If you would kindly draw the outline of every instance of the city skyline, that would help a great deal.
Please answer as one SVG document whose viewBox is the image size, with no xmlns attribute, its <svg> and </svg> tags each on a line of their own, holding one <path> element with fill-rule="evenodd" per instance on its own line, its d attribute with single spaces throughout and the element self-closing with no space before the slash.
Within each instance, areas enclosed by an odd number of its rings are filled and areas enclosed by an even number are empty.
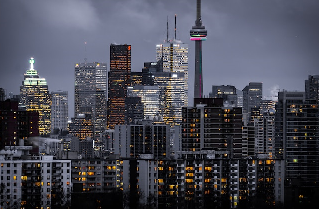
<svg viewBox="0 0 319 209">
<path fill-rule="evenodd" d="M 0 13 L 0 25 L 1 31 L 5 31 L 0 42 L 1 49 L 0 60 L 2 64 L 0 83 L 8 92 L 19 93 L 19 87 L 23 78 L 23 74 L 28 67 L 27 60 L 32 56 L 36 58 L 35 68 L 43 78 L 47 80 L 50 92 L 59 90 L 68 91 L 70 104 L 74 102 L 74 82 L 73 67 L 75 63 L 83 62 L 86 57 L 89 62 L 106 62 L 109 66 L 109 45 L 114 42 L 132 45 L 132 71 L 140 71 L 145 61 L 156 60 L 155 48 L 157 43 L 162 43 L 166 36 L 166 19 L 168 15 L 169 23 L 169 38 L 173 39 L 174 33 L 174 15 L 177 14 L 177 38 L 189 45 L 189 101 L 192 101 L 194 69 L 194 45 L 189 39 L 189 30 L 194 23 L 196 5 L 194 1 L 162 1 L 157 2 L 139 1 L 123 1 L 112 4 L 85 0 L 55 3 L 32 0 L 27 2 L 21 1 L 10 2 L 5 0 L 1 2 Z M 318 52 L 319 46 L 317 39 L 319 32 L 316 28 L 317 12 L 319 3 L 314 1 L 277 1 L 257 2 L 249 0 L 237 1 L 225 1 L 221 2 L 202 0 L 202 17 L 209 34 L 208 39 L 203 47 L 204 89 L 204 96 L 209 94 L 212 85 L 232 85 L 241 90 L 250 82 L 263 82 L 264 96 L 271 96 L 271 89 L 279 89 L 304 91 L 304 81 L 310 75 L 317 74 L 318 61 L 315 56 Z M 81 10 L 86 11 L 87 16 L 81 16 Z M 73 113 L 71 104 L 68 112 Z"/>
</svg>

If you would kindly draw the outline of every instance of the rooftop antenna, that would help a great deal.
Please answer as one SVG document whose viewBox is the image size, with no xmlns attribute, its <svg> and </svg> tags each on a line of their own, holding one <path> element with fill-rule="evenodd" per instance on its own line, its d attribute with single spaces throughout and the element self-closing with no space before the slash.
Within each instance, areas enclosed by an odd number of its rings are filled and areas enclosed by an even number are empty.
<svg viewBox="0 0 319 209">
<path fill-rule="evenodd" d="M 175 13 L 175 41 L 176 39 L 176 21 L 177 15 Z"/>
<path fill-rule="evenodd" d="M 168 29 L 168 15 L 167 17 L 167 35 L 166 40 L 168 44 L 169 41 L 169 37 L 168 39 L 169 34 Z"/>
<path fill-rule="evenodd" d="M 85 55 L 84 60 L 86 64 L 87 62 L 87 47 L 86 49 L 87 42 L 86 41 L 84 42 L 85 46 Z"/>
</svg>

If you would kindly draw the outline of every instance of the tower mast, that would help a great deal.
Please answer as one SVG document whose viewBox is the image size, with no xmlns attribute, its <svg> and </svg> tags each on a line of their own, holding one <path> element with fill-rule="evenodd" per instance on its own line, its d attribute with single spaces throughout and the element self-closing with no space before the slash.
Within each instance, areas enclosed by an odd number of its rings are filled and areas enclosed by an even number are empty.
<svg viewBox="0 0 319 209">
<path fill-rule="evenodd" d="M 192 28 L 190 31 L 190 36 L 191 36 L 190 40 L 195 41 L 195 71 L 194 92 L 194 98 L 202 98 L 203 96 L 203 86 L 202 65 L 202 41 L 206 41 L 207 31 L 205 28 L 206 27 L 202 25 L 201 14 L 201 0 L 197 0 L 197 5 L 195 26 L 192 26 Z"/>
</svg>

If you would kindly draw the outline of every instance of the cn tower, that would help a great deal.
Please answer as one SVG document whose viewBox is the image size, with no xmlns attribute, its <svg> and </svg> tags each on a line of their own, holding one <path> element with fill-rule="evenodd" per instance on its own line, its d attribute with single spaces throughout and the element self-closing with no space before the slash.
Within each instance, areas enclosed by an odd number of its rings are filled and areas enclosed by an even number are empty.
<svg viewBox="0 0 319 209">
<path fill-rule="evenodd" d="M 194 93 L 194 98 L 202 98 L 203 96 L 203 86 L 202 65 L 202 41 L 206 41 L 207 31 L 205 28 L 206 27 L 202 25 L 201 14 L 201 0 L 197 0 L 197 4 L 196 17 L 195 26 L 192 26 L 192 28 L 190 31 L 191 40 L 196 42 L 195 43 L 195 72 Z"/>
</svg>

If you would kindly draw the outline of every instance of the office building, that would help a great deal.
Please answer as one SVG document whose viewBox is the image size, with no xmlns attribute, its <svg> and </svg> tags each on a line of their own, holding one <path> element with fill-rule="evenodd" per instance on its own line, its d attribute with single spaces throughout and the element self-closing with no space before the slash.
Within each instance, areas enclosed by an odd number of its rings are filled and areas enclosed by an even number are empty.
<svg viewBox="0 0 319 209">
<path fill-rule="evenodd" d="M 37 71 L 34 68 L 34 58 L 30 58 L 30 69 L 25 72 L 24 77 L 24 81 L 22 82 L 22 86 L 20 86 L 20 105 L 25 106 L 27 111 L 37 111 L 39 114 L 39 132 L 41 136 L 46 136 L 50 134 L 51 130 L 51 96 L 49 93 L 47 82 L 45 78 L 40 78 Z"/>
<path fill-rule="evenodd" d="M 312 99 L 317 100 L 318 104 L 319 102 L 319 75 L 309 75 L 308 78 L 308 80 L 305 80 L 305 87 L 306 99 Z"/>
<path fill-rule="evenodd" d="M 141 100 L 141 97 L 132 97 L 128 96 L 130 97 L 126 97 L 125 102 L 125 111 L 126 109 L 125 116 L 125 124 L 134 124 L 137 122 L 135 121 L 143 120 L 144 116 L 144 105 Z"/>
<path fill-rule="evenodd" d="M 131 97 L 137 97 L 141 98 L 141 102 L 143 106 L 143 119 L 153 120 L 155 118 L 160 116 L 161 111 L 160 90 L 159 86 L 150 86 L 134 85 L 127 88 L 127 94 L 128 98 Z"/>
<path fill-rule="evenodd" d="M 52 133 L 55 131 L 53 130 L 58 131 L 60 132 L 64 130 L 67 130 L 68 126 L 68 92 L 66 91 L 54 91 L 56 92 L 51 92 L 52 101 L 51 112 L 51 133 Z"/>
<path fill-rule="evenodd" d="M 97 141 L 101 140 L 101 134 L 105 131 L 107 123 L 106 121 L 107 111 L 107 67 L 105 63 L 92 62 L 94 63 L 79 63 L 75 65 L 75 85 L 74 114 L 76 118 L 79 115 L 90 115 L 93 126 L 93 139 Z"/>
<path fill-rule="evenodd" d="M 259 108 L 262 100 L 262 83 L 258 82 L 251 82 L 242 90 L 243 92 L 243 106 L 244 124 L 245 124 L 249 122 L 252 122 L 251 117 L 251 109 L 254 108 Z"/>
<path fill-rule="evenodd" d="M 184 102 L 184 106 L 188 106 L 188 44 L 183 43 L 179 40 L 173 39 L 175 40 L 167 40 L 166 43 L 156 45 L 156 60 L 158 61 L 162 61 L 163 72 L 180 73 L 184 73 L 183 77 L 182 90 L 183 94 L 180 95 L 182 99 Z"/>
<path fill-rule="evenodd" d="M 113 129 L 115 125 L 121 124 L 125 124 L 125 99 L 127 96 L 127 87 L 131 85 L 131 45 L 125 45 L 127 44 L 122 45 L 110 44 L 110 69 L 108 83 L 108 109 L 107 124 L 108 128 Z"/>
<path fill-rule="evenodd" d="M 234 86 L 228 85 L 227 86 L 223 85 L 217 86 L 218 85 L 213 85 L 212 87 L 212 91 L 209 95 L 210 98 L 223 98 L 224 102 L 224 106 L 237 107 L 237 102 L 238 104 L 237 97 L 236 89 Z"/>
<path fill-rule="evenodd" d="M 90 114 L 80 114 L 76 116 L 78 117 L 72 118 L 71 117 L 71 122 L 69 125 L 69 133 L 74 136 L 78 138 L 80 141 L 89 138 L 93 138 L 94 134 L 94 125 L 92 122 L 92 115 Z"/>
</svg>

